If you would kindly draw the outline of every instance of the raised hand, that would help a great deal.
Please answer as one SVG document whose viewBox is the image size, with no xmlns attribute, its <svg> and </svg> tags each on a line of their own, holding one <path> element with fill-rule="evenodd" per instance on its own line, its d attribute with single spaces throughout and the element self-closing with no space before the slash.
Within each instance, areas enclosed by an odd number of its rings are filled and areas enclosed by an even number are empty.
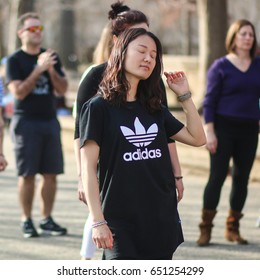
<svg viewBox="0 0 260 280">
<path fill-rule="evenodd" d="M 184 72 L 180 71 L 176 72 L 164 72 L 165 77 L 166 75 L 166 80 L 169 87 L 174 93 L 178 96 L 182 95 L 188 92 L 189 92 L 189 86 L 188 81 Z"/>
</svg>

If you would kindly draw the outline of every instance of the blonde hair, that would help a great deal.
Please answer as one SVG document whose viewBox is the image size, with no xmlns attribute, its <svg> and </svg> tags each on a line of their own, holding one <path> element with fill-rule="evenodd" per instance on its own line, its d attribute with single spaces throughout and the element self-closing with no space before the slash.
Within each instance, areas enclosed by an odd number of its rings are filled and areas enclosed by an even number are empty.
<svg viewBox="0 0 260 280">
<path fill-rule="evenodd" d="M 110 55 L 111 51 L 113 47 L 113 36 L 111 30 L 112 25 L 109 21 L 103 29 L 100 38 L 96 47 L 93 53 L 93 63 L 96 64 L 101 64 L 107 61 Z"/>
</svg>

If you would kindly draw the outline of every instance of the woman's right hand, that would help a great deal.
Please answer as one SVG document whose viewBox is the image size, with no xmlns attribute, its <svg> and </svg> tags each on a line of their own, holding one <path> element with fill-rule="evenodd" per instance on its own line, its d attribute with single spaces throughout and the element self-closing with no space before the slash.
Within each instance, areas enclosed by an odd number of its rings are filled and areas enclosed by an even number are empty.
<svg viewBox="0 0 260 280">
<path fill-rule="evenodd" d="M 78 185 L 78 196 L 79 200 L 83 202 L 87 205 L 87 202 L 85 194 L 83 187 L 81 178 L 79 178 Z"/>
<path fill-rule="evenodd" d="M 112 233 L 108 226 L 105 224 L 106 225 L 101 225 L 92 229 L 92 238 L 97 248 L 101 249 L 112 249 L 113 245 L 113 238 Z"/>
<path fill-rule="evenodd" d="M 206 147 L 209 151 L 211 154 L 215 154 L 217 150 L 218 141 L 216 135 L 214 131 L 209 131 L 211 132 L 206 132 L 206 137 L 207 141 L 206 143 Z"/>
</svg>

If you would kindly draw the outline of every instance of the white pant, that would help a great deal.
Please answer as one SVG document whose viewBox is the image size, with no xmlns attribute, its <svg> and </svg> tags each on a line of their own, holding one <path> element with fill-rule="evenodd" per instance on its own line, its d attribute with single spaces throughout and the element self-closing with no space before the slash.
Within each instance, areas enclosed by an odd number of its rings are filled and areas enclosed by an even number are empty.
<svg viewBox="0 0 260 280">
<path fill-rule="evenodd" d="M 90 216 L 91 215 L 89 215 L 85 223 L 84 229 L 83 232 L 82 243 L 80 253 L 81 257 L 89 258 L 93 258 L 96 248 L 96 246 L 93 241 L 92 238 L 92 220 Z"/>
</svg>

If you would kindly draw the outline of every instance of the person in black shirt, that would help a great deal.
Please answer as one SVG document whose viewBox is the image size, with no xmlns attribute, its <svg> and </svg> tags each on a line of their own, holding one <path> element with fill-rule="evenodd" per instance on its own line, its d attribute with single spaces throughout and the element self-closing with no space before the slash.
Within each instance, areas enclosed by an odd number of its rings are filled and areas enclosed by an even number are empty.
<svg viewBox="0 0 260 280">
<path fill-rule="evenodd" d="M 35 189 L 35 177 L 38 173 L 42 175 L 42 181 L 40 185 L 41 191 L 41 209 L 42 219 L 39 226 L 39 230 L 44 233 L 55 235 L 61 235 L 66 234 L 67 230 L 54 222 L 51 216 L 56 192 L 56 178 L 57 174 L 63 173 L 63 159 L 60 135 L 60 125 L 56 117 L 55 98 L 55 94 L 62 96 L 65 94 L 68 85 L 65 74 L 58 56 L 52 49 L 45 49 L 41 48 L 43 36 L 43 27 L 39 15 L 35 13 L 26 13 L 19 18 L 18 25 L 18 35 L 23 46 L 8 58 L 6 71 L 8 87 L 10 91 L 15 97 L 14 112 L 10 127 L 15 148 L 15 153 L 18 176 L 19 199 L 22 212 L 22 229 L 24 237 L 37 237 L 38 233 L 34 226 L 32 219 L 32 208 Z"/>
<path fill-rule="evenodd" d="M 79 142 L 79 117 L 83 104 L 96 94 L 100 83 L 107 65 L 107 61 L 102 61 L 105 62 L 86 70 L 87 74 L 84 73 L 78 90 L 76 104 L 77 113 L 76 114 L 74 144 L 76 159 L 78 170 L 79 182 L 78 187 L 79 199 L 86 202 L 85 195 L 82 187 L 80 163 Z M 106 36 L 103 40 L 103 51 L 101 54 L 103 58 L 104 52 L 111 52 L 111 41 L 116 41 L 118 35 L 126 29 L 140 27 L 149 30 L 149 22 L 145 14 L 140 11 L 131 9 L 119 1 L 111 5 L 111 9 L 108 14 L 110 29 L 110 35 L 106 30 Z M 176 180 L 176 187 L 178 194 L 178 201 L 182 200 L 184 188 L 181 174 L 182 174 L 175 143 L 170 138 L 168 147 L 169 147 L 172 164 L 172 172 L 174 173 Z M 90 216 L 86 222 L 84 229 L 81 250 L 80 254 L 82 259 L 88 259 L 92 258 L 94 250 L 93 245 L 93 241 L 90 239 L 92 230 L 90 226 L 91 225 Z M 162 96 L 162 103 L 167 106 L 166 90 L 162 79 L 160 79 L 160 85 Z"/>
<path fill-rule="evenodd" d="M 168 138 L 194 146 L 200 146 L 205 144 L 205 135 L 200 117 L 192 100 L 187 80 L 183 72 L 165 73 L 169 87 L 174 91 L 186 114 L 187 127 L 175 119 L 166 107 L 162 105 L 159 82 L 162 68 L 162 48 L 160 42 L 155 35 L 142 28 L 135 28 L 124 31 L 118 38 L 113 49 L 97 95 L 83 106 L 80 118 L 80 135 L 82 175 L 82 180 L 92 220 L 93 239 L 97 247 L 104 249 L 103 259 L 115 260 L 122 259 L 171 259 L 174 252 L 183 239 L 181 226 L 177 206 L 177 199 L 175 181 L 168 146 Z"/>
</svg>

